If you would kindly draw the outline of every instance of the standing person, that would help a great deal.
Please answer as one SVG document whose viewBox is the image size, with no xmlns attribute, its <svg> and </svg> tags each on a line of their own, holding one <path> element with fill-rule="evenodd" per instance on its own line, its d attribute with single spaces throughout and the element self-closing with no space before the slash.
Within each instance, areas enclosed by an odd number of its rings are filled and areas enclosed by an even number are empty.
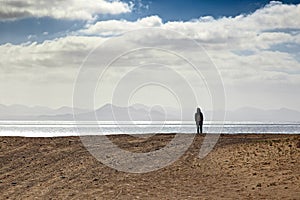
<svg viewBox="0 0 300 200">
<path fill-rule="evenodd" d="M 204 121 L 203 113 L 202 113 L 200 108 L 197 108 L 197 112 L 195 114 L 195 120 L 197 127 L 197 133 L 199 133 L 199 127 L 200 129 L 200 133 L 202 133 L 203 119 Z"/>
</svg>

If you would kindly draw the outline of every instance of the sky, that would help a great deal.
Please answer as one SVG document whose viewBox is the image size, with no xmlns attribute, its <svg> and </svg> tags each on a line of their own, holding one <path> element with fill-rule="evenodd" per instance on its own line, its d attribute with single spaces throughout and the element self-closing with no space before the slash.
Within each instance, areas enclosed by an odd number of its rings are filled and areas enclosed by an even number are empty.
<svg viewBox="0 0 300 200">
<path fill-rule="evenodd" d="M 75 88 L 78 84 L 78 77 L 83 67 L 91 71 L 91 76 L 104 67 L 99 65 L 116 51 L 125 50 L 135 47 L 156 46 L 164 49 L 169 48 L 170 52 L 157 50 L 153 51 L 143 50 L 119 58 L 109 69 L 104 79 L 97 82 L 97 88 L 93 91 L 95 107 L 114 102 L 119 105 L 137 103 L 152 105 L 163 104 L 173 106 L 184 105 L 193 107 L 198 104 L 205 108 L 212 108 L 214 103 L 220 100 L 218 95 L 213 95 L 216 88 L 210 75 L 205 71 L 207 66 L 215 67 L 222 81 L 225 97 L 226 109 L 230 110 L 245 107 L 254 107 L 264 109 L 290 108 L 300 111 L 300 1 L 270 1 L 236 0 L 227 1 L 191 0 L 180 1 L 154 0 L 111 1 L 103 0 L 15 0 L 1 2 L 0 13 L 0 104 L 8 105 L 17 104 L 32 106 L 45 106 L 54 108 L 73 105 Z M 175 52 L 180 51 L 201 66 L 202 79 L 196 76 L 192 68 L 178 57 L 170 55 L 171 51 Z M 176 91 L 184 91 L 188 84 L 196 92 L 196 104 L 191 97 L 186 95 L 178 100 Z M 96 49 L 97 56 L 85 57 L 101 44 L 107 44 L 105 51 Z M 154 81 L 162 81 L 167 87 L 158 84 L 144 85 L 141 80 Z M 191 39 L 200 45 L 202 50 L 197 49 L 191 44 Z M 89 77 L 81 83 L 89 85 Z M 145 68 L 134 68 L 137 63 Z M 208 59 L 211 63 L 204 66 Z M 177 81 L 188 81 L 183 84 Z M 133 31 L 128 36 L 127 31 Z M 81 98 L 86 98 L 82 93 Z"/>
</svg>

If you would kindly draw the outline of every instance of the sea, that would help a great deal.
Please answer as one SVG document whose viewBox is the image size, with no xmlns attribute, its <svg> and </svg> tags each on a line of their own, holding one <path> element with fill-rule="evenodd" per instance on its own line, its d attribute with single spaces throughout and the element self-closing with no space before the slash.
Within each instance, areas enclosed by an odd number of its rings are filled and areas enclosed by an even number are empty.
<svg viewBox="0 0 300 200">
<path fill-rule="evenodd" d="M 189 121 L 166 121 L 162 122 L 158 121 L 129 121 L 131 122 L 125 121 L 118 122 L 110 121 L 65 121 L 0 121 L 0 136 L 13 136 L 36 137 L 51 137 L 72 136 L 95 135 L 109 135 L 128 134 L 133 135 L 137 134 L 178 133 L 183 134 L 196 132 L 195 122 Z M 226 134 L 248 134 L 252 133 L 263 134 L 300 134 L 300 122 L 265 122 L 245 121 L 241 122 L 235 121 L 227 121 L 223 122 L 213 121 L 206 121 L 203 126 L 203 132 L 217 134 L 221 133 Z"/>
</svg>

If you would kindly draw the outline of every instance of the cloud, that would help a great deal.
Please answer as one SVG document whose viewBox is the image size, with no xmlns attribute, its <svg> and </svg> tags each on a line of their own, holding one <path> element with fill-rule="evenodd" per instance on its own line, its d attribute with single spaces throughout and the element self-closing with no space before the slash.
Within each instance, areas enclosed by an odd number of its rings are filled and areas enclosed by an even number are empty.
<svg viewBox="0 0 300 200">
<path fill-rule="evenodd" d="M 98 44 L 105 40 L 101 38 L 97 37 L 66 36 L 68 37 L 53 39 L 55 40 L 47 40 L 42 43 L 27 43 L 15 45 L 8 43 L 0 46 L 0 53 L 2 57 L 0 65 L 0 69 L 4 74 L 5 72 L 9 73 L 24 69 L 24 73 L 25 72 L 31 69 L 44 69 L 48 67 L 51 68 L 59 68 L 78 67 L 88 52 Z"/>
<path fill-rule="evenodd" d="M 47 105 L 53 107 L 59 107 L 63 105 L 72 105 L 72 98 L 73 84 L 76 79 L 79 67 L 90 50 L 106 39 L 101 38 L 73 36 L 67 36 L 67 37 L 44 41 L 43 43 L 28 43 L 16 45 L 10 44 L 0 45 L 0 52 L 1 57 L 0 68 L 0 87 L 1 95 L 0 104 L 16 104 L 39 105 Z"/>
<path fill-rule="evenodd" d="M 152 16 L 140 19 L 134 22 L 124 20 L 118 21 L 117 20 L 101 21 L 88 26 L 83 30 L 80 31 L 81 34 L 92 35 L 107 35 L 111 36 L 121 34 L 127 31 L 148 27 L 157 27 L 165 29 L 177 31 L 199 42 L 207 48 L 220 48 L 235 49 L 235 48 L 251 50 L 260 49 L 266 49 L 277 43 L 288 42 L 295 42 L 294 32 L 289 33 L 287 30 L 299 30 L 300 24 L 299 16 L 300 10 L 300 4 L 296 5 L 287 5 L 277 2 L 271 2 L 271 3 L 249 15 L 241 15 L 234 17 L 224 17 L 219 19 L 215 19 L 210 16 L 206 16 L 186 22 L 180 21 L 173 21 L 162 23 L 162 20 L 157 16 Z"/>
<path fill-rule="evenodd" d="M 281 44 L 293 44 L 294 49 L 300 48 L 299 37 L 300 39 L 300 20 L 298 20 L 300 11 L 300 4 L 296 5 L 288 5 L 277 2 L 270 2 L 268 5 L 248 15 L 241 15 L 234 17 L 226 17 L 215 19 L 210 16 L 206 16 L 186 22 L 180 21 L 172 21 L 163 23 L 160 17 L 154 16 L 143 18 L 133 22 L 122 20 L 101 21 L 87 27 L 79 32 L 83 34 L 87 35 L 114 36 L 120 35 L 127 31 L 136 30 L 149 27 L 154 27 L 178 32 L 190 38 L 195 40 L 205 48 L 215 63 L 217 63 L 223 73 L 225 79 L 232 83 L 236 83 L 237 79 L 244 81 L 268 81 L 272 80 L 277 81 L 281 78 L 284 83 L 292 80 L 291 82 L 298 84 L 294 77 L 299 75 L 300 65 L 296 58 L 297 51 L 285 52 L 275 47 Z M 192 50 L 181 41 L 182 38 L 170 38 L 174 40 L 174 47 L 178 48 L 182 48 L 193 53 Z M 149 44 L 155 42 L 162 45 L 161 38 L 173 37 L 169 35 L 159 35 L 155 36 L 151 35 L 154 39 L 148 40 Z M 145 44 L 148 36 L 146 35 L 136 34 L 134 41 Z"/>
<path fill-rule="evenodd" d="M 113 1 L 101 0 L 63 0 L 65 1 L 57 0 L 53 0 L 49 1 L 45 0 L 13 0 L 11 1 L 1 1 L 0 14 L 0 21 L 14 20 L 31 17 L 49 17 L 57 19 L 85 20 L 93 20 L 96 15 L 101 14 L 111 14 L 113 15 L 132 12 L 133 4 L 127 3 L 122 2 L 118 0 Z"/>
<path fill-rule="evenodd" d="M 184 35 L 182 36 L 160 34 L 154 35 L 151 30 L 137 34 L 111 46 L 97 58 L 108 56 L 119 47 L 129 47 L 134 43 L 145 45 L 155 43 L 164 46 L 163 39 L 167 38 L 173 42 L 173 48 L 182 50 L 194 56 L 199 53 L 188 46 L 182 38 L 186 36 L 195 40 L 204 47 L 211 58 L 218 68 L 223 78 L 229 104 L 233 107 L 251 105 L 250 99 L 263 99 L 261 105 L 259 100 L 255 101 L 255 106 L 265 106 L 268 101 L 271 107 L 284 107 L 285 102 L 289 102 L 290 106 L 296 109 L 300 109 L 299 104 L 293 99 L 299 99 L 300 69 L 299 53 L 293 49 L 300 49 L 300 19 L 299 21 L 300 5 L 287 5 L 273 1 L 265 7 L 258 10 L 251 14 L 232 17 L 215 18 L 208 16 L 184 22 L 183 21 L 163 22 L 159 16 L 150 16 L 135 21 L 117 20 L 100 21 L 88 25 L 83 29 L 75 33 L 78 36 L 69 36 L 39 43 L 31 43 L 15 45 L 10 44 L 0 45 L 0 55 L 2 55 L 0 65 L 0 77 L 1 92 L 11 85 L 17 88 L 24 88 L 29 81 L 34 87 L 43 86 L 54 92 L 56 85 L 60 83 L 69 85 L 65 87 L 59 87 L 59 99 L 57 105 L 62 102 L 65 94 L 69 94 L 76 77 L 76 73 L 88 52 L 101 43 L 112 37 L 118 38 L 126 31 L 152 27 L 175 31 Z M 117 62 L 118 68 L 111 74 L 111 78 L 106 76 L 108 88 L 111 83 L 121 77 L 126 70 L 126 66 L 131 66 L 138 62 L 150 62 L 154 60 L 159 63 L 164 63 L 169 66 L 181 68 L 184 75 L 192 78 L 192 72 L 185 68 L 185 64 L 173 56 L 169 56 L 158 51 L 142 51 L 130 57 L 125 56 Z M 15 92 L 4 97 L 9 101 L 9 95 L 17 95 L 16 99 L 23 99 Z M 272 103 L 276 97 L 278 103 L 282 98 L 282 105 Z M 39 100 L 33 95 L 32 99 L 28 98 L 28 102 Z M 251 92 L 252 97 L 248 98 L 248 92 Z M 44 91 L 40 87 L 38 91 Z M 280 87 L 280 91 L 275 90 Z"/>
<path fill-rule="evenodd" d="M 79 31 L 79 33 L 89 35 L 111 36 L 115 36 L 121 34 L 125 32 L 142 28 L 153 27 L 160 27 L 163 25 L 162 20 L 160 17 L 156 16 L 149 16 L 138 20 L 134 22 L 132 22 L 124 20 L 114 20 L 102 21 L 98 22 L 95 24 L 89 25 L 84 29 Z"/>
</svg>

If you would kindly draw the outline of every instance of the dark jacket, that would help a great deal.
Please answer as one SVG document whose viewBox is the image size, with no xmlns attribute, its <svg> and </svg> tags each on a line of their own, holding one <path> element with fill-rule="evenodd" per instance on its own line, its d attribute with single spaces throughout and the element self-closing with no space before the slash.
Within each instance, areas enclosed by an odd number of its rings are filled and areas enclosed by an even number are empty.
<svg viewBox="0 0 300 200">
<path fill-rule="evenodd" d="M 204 119 L 203 117 L 203 113 L 201 111 L 196 113 L 195 114 L 195 122 L 197 122 L 200 123 L 198 122 L 202 123 Z"/>
</svg>

